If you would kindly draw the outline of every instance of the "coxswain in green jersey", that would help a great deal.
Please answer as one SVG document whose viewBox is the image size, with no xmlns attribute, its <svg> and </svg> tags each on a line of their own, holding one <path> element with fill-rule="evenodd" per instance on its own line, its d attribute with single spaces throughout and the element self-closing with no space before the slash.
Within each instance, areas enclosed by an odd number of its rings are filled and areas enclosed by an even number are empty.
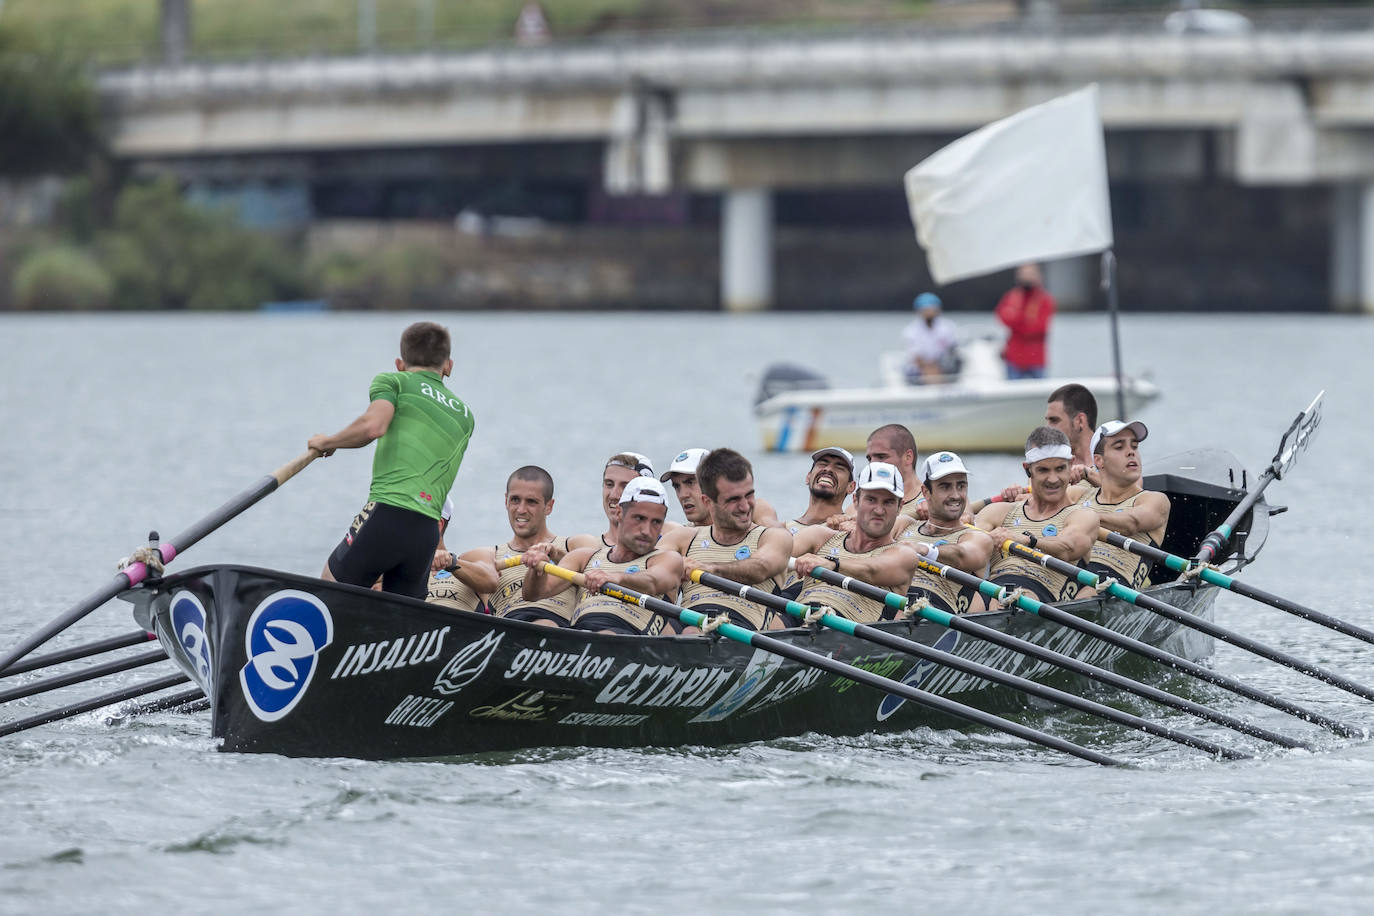
<svg viewBox="0 0 1374 916">
<path fill-rule="evenodd" d="M 474 419 L 467 405 L 444 386 L 441 380 L 452 372 L 449 331 L 433 322 L 417 322 L 403 332 L 395 372 L 381 373 L 372 380 L 367 410 L 337 434 L 311 436 L 307 446 L 327 457 L 339 448 L 359 448 L 377 441 L 368 501 L 326 563 L 322 578 L 369 588 L 380 578 L 385 591 L 423 599 L 426 595 L 430 566 L 438 539 L 440 510 L 460 465 L 474 427 Z"/>
</svg>

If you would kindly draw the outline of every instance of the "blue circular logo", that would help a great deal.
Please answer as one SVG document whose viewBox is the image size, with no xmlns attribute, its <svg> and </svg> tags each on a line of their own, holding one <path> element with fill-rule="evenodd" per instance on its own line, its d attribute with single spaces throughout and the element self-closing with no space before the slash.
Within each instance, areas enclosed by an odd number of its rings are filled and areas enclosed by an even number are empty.
<svg viewBox="0 0 1374 916">
<path fill-rule="evenodd" d="M 744 545 L 737 550 L 734 555 L 737 560 L 743 560 L 749 558 L 751 554 L 749 546 Z"/>
<path fill-rule="evenodd" d="M 685 461 L 688 457 L 688 453 L 684 451 L 677 456 L 674 460 L 676 462 L 681 462 Z"/>
<path fill-rule="evenodd" d="M 1053 537 L 1057 535 L 1058 531 L 1057 527 L 1051 524 L 1043 527 L 1042 536 L 1047 537 Z"/>
<path fill-rule="evenodd" d="M 625 570 L 626 573 L 631 574 L 638 572 L 641 568 L 637 565 L 632 565 Z"/>
</svg>

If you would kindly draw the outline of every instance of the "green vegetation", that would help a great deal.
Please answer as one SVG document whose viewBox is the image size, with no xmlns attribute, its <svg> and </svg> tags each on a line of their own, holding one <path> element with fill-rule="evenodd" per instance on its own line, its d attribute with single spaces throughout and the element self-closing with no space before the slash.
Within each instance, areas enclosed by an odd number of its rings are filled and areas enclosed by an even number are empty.
<svg viewBox="0 0 1374 916">
<path fill-rule="evenodd" d="M 98 101 L 82 69 L 72 58 L 50 53 L 34 53 L 32 40 L 15 29 L 0 30 L 0 139 L 0 177 L 19 178 L 41 174 L 69 173 L 83 168 L 102 144 Z"/>
<path fill-rule="evenodd" d="M 371 250 L 362 255 L 336 249 L 313 261 L 308 270 L 311 288 L 337 309 L 365 308 L 410 310 L 431 308 L 445 304 L 445 284 L 450 273 L 441 255 L 432 248 L 418 245 L 403 245 Z"/>
<path fill-rule="evenodd" d="M 24 245 L 12 283 L 12 301 L 17 308 L 85 309 L 254 309 L 267 300 L 297 298 L 304 290 L 295 255 L 274 236 L 244 229 L 227 213 L 186 203 L 173 179 L 128 184 L 115 198 L 112 216 L 106 220 L 99 212 L 100 197 L 86 178 L 72 182 L 63 205 L 59 241 L 34 237 Z"/>
</svg>

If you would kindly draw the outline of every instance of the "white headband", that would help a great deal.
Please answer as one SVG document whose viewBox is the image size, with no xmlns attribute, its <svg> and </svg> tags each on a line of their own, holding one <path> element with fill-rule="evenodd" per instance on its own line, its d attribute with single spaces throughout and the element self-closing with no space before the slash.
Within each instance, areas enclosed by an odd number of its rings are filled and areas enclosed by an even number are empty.
<svg viewBox="0 0 1374 916">
<path fill-rule="evenodd" d="M 1032 464 L 1045 459 L 1058 458 L 1072 461 L 1073 456 L 1071 448 L 1066 443 L 1046 446 L 1041 446 L 1030 449 L 1025 452 L 1025 459 L 1027 463 Z"/>
</svg>

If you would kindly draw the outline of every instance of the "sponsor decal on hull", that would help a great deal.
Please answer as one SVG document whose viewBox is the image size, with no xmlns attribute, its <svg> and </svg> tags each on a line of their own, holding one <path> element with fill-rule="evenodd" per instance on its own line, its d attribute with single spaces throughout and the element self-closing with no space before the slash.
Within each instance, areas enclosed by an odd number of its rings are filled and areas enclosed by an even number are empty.
<svg viewBox="0 0 1374 916">
<path fill-rule="evenodd" d="M 480 677 L 486 669 L 505 634 L 489 631 L 482 638 L 463 647 L 445 666 L 436 678 L 434 685 L 435 691 L 446 696 L 453 695 Z"/>
<path fill-rule="evenodd" d="M 570 713 L 558 720 L 557 724 L 598 727 L 625 727 L 639 725 L 650 717 L 646 714 L 611 714 L 581 712 Z"/>
<path fill-rule="evenodd" d="M 523 682 L 537 675 L 584 680 L 598 680 L 605 677 L 615 661 L 614 657 L 589 655 L 590 647 L 585 645 L 581 653 L 562 652 L 543 649 L 548 640 L 541 639 L 537 649 L 524 648 L 518 651 L 503 676 L 508 679 L 518 678 Z"/>
<path fill-rule="evenodd" d="M 730 669 L 708 668 L 681 668 L 671 665 L 651 665 L 632 663 L 621 668 L 595 698 L 597 703 L 643 706 L 688 708 L 703 706 L 728 682 L 733 673 Z"/>
<path fill-rule="evenodd" d="M 864 655 L 856 657 L 850 664 L 856 667 L 882 677 L 890 678 L 903 667 L 906 662 L 905 658 L 889 654 L 878 656 Z M 853 680 L 842 676 L 838 676 L 830 683 L 837 693 L 843 693 L 858 683 Z"/>
<path fill-rule="evenodd" d="M 763 689 L 782 666 L 783 658 L 756 648 L 754 653 L 733 685 L 721 698 L 689 721 L 691 723 L 720 721 L 730 716 L 749 702 Z"/>
<path fill-rule="evenodd" d="M 207 692 L 211 674 L 211 653 L 206 631 L 206 615 L 203 605 L 195 595 L 185 590 L 174 594 L 170 605 L 169 616 L 174 637 L 191 666 L 198 685 Z"/>
<path fill-rule="evenodd" d="M 348 647 L 330 677 L 334 679 L 368 675 L 373 673 L 412 666 L 434 661 L 441 654 L 445 637 L 451 627 L 445 627 L 410 636 L 352 645 Z"/>
<path fill-rule="evenodd" d="M 383 724 L 421 728 L 430 728 L 452 708 L 455 702 L 422 696 L 407 695 L 386 717 Z"/>
<path fill-rule="evenodd" d="M 791 676 L 777 684 L 756 703 L 749 707 L 744 715 L 750 715 L 794 697 L 809 690 L 816 685 L 824 673 L 821 669 L 807 666 L 795 671 Z M 823 653 L 828 658 L 833 657 L 833 653 Z"/>
<path fill-rule="evenodd" d="M 304 695 L 316 670 L 320 652 L 333 641 L 333 625 L 330 613 L 319 597 L 297 590 L 282 590 L 271 595 L 261 602 L 249 618 L 244 640 L 247 661 L 240 671 L 240 683 L 244 697 L 254 715 L 261 721 L 274 722 L 288 715 Z"/>
<path fill-rule="evenodd" d="M 498 704 L 479 707 L 469 711 L 469 717 L 479 719 L 491 719 L 503 721 L 523 722 L 546 721 L 563 706 L 575 697 L 571 694 L 564 694 L 532 689 L 522 691 L 509 699 Z"/>
<path fill-rule="evenodd" d="M 919 688 L 924 681 L 931 676 L 939 665 L 935 661 L 923 660 L 915 665 L 900 682 L 914 688 Z M 889 695 L 884 696 L 878 707 L 877 720 L 884 721 L 892 715 L 906 702 L 905 698 Z M 949 629 L 934 644 L 934 649 L 945 652 L 952 652 L 959 640 L 959 633 Z"/>
</svg>

